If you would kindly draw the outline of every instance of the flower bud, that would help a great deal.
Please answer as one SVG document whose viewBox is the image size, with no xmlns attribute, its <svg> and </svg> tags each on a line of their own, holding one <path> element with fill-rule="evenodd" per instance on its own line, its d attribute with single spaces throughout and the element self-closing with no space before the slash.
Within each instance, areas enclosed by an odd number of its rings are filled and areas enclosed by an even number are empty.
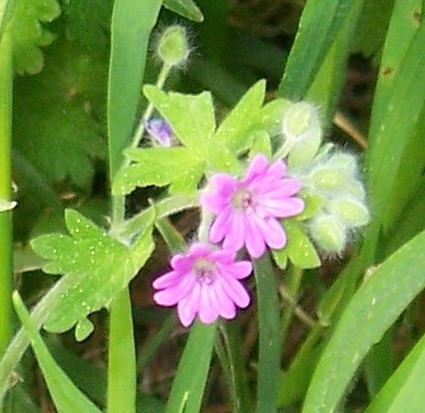
<svg viewBox="0 0 425 413">
<path fill-rule="evenodd" d="M 319 115 L 317 108 L 306 102 L 298 102 L 289 107 L 285 113 L 282 126 L 282 130 L 284 137 L 289 144 L 290 150 L 288 157 L 288 165 L 291 167 L 301 166 L 311 160 L 315 156 L 322 141 L 322 132 Z"/>
<path fill-rule="evenodd" d="M 335 199 L 330 201 L 327 206 L 329 212 L 337 216 L 349 226 L 353 228 L 363 226 L 367 224 L 369 220 L 369 212 L 365 205 L 358 201 L 350 198 L 344 199 Z"/>
<path fill-rule="evenodd" d="M 348 174 L 354 177 L 358 174 L 358 166 L 356 156 L 349 153 L 343 152 L 337 152 L 332 154 L 328 161 L 328 165 L 332 167 L 345 170 L 347 174 Z"/>
<path fill-rule="evenodd" d="M 169 124 L 165 120 L 158 118 L 152 118 L 145 122 L 145 128 L 148 133 L 159 145 L 164 147 L 168 147 L 172 146 L 172 140 L 173 132 Z"/>
<path fill-rule="evenodd" d="M 308 181 L 311 186 L 315 189 L 321 191 L 338 191 L 342 190 L 347 186 L 350 181 L 350 176 L 345 173 L 345 171 L 340 170 L 333 168 L 324 167 L 319 169 L 314 170 L 309 177 Z"/>
<path fill-rule="evenodd" d="M 309 230 L 313 239 L 320 248 L 325 251 L 331 253 L 341 253 L 343 250 L 347 242 L 347 231 L 342 221 L 337 217 L 326 213 L 322 213 L 309 222 Z"/>
<path fill-rule="evenodd" d="M 185 28 L 179 25 L 173 25 L 166 28 L 159 38 L 157 46 L 157 53 L 163 63 L 169 66 L 175 66 L 184 64 L 188 57 L 190 52 L 190 48 L 189 46 Z"/>
</svg>

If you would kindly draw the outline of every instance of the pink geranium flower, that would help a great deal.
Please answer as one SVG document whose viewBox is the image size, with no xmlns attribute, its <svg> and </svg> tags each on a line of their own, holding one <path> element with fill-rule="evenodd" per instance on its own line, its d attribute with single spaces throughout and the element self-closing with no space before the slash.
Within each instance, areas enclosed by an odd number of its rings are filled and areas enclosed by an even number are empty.
<svg viewBox="0 0 425 413">
<path fill-rule="evenodd" d="M 178 314 L 182 324 L 186 327 L 190 325 L 198 314 L 201 321 L 206 324 L 212 323 L 220 316 L 226 319 L 233 319 L 236 314 L 236 307 L 245 308 L 250 304 L 250 297 L 245 288 L 239 280 L 248 277 L 252 271 L 252 264 L 247 261 L 241 261 L 235 262 L 235 252 L 220 250 L 214 250 L 210 247 L 196 242 L 190 248 L 188 253 L 175 255 L 171 261 L 172 270 L 153 281 L 153 287 L 158 290 L 153 297 L 156 303 L 163 306 L 172 306 L 178 304 Z"/>
<path fill-rule="evenodd" d="M 265 251 L 266 245 L 275 250 L 284 247 L 286 243 L 286 235 L 279 219 L 299 214 L 305 208 L 302 200 L 294 196 L 301 189 L 301 184 L 297 179 L 285 178 L 286 166 L 284 162 L 280 160 L 270 164 L 265 155 L 259 154 L 253 158 L 243 179 L 239 180 L 232 176 L 221 173 L 214 174 L 210 180 L 212 191 L 204 193 L 201 197 L 201 205 L 212 212 L 217 216 L 211 227 L 209 237 L 211 242 L 218 243 L 224 240 L 222 248 L 237 251 L 245 245 L 250 255 L 255 258 L 259 258 Z"/>
</svg>

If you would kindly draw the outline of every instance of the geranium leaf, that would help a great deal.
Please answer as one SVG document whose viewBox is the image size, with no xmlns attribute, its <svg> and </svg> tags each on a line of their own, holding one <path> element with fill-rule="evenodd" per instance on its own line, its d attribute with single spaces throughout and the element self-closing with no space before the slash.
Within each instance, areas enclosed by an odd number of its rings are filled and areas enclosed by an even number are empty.
<svg viewBox="0 0 425 413">
<path fill-rule="evenodd" d="M 103 230 L 74 210 L 67 210 L 65 216 L 67 227 L 71 236 L 60 234 L 51 234 L 40 236 L 32 241 L 32 247 L 40 256 L 50 261 L 43 268 L 46 273 L 57 274 L 65 274 L 69 287 L 61 297 L 61 301 L 56 309 L 52 311 L 44 325 L 45 329 L 52 332 L 60 333 L 68 330 L 77 324 L 78 328 L 77 333 L 79 339 L 85 339 L 83 332 L 90 333 L 85 320 L 89 314 L 109 305 L 119 292 L 123 290 L 137 273 L 152 253 L 154 246 L 152 238 L 153 218 L 153 211 L 147 218 L 149 225 L 140 237 L 134 247 L 129 247 L 112 238 Z"/>
<path fill-rule="evenodd" d="M 250 133 L 253 126 L 258 120 L 258 116 L 264 100 L 266 83 L 263 79 L 251 87 L 241 99 L 235 107 L 221 124 L 216 133 L 216 139 L 221 142 L 231 150 L 237 152 L 244 150 L 249 146 L 247 137 Z"/>
<path fill-rule="evenodd" d="M 303 230 L 300 222 L 294 219 L 289 219 L 284 222 L 285 229 L 288 239 L 287 245 L 285 247 L 286 254 L 292 263 L 299 268 L 305 269 L 318 268 L 321 264 L 320 259 L 312 242 Z"/>
<path fill-rule="evenodd" d="M 113 189 L 114 193 L 121 194 L 127 194 L 133 191 L 137 187 L 142 187 L 153 185 L 160 187 L 170 185 L 170 192 L 175 193 L 185 193 L 194 191 L 205 169 L 205 160 L 195 155 L 187 149 L 183 147 L 175 147 L 173 148 L 163 148 L 131 149 L 126 150 L 125 153 L 134 163 L 119 170 L 114 180 Z"/>
<path fill-rule="evenodd" d="M 15 146 L 21 155 L 30 162 L 41 176 L 49 183 L 57 183 L 68 179 L 80 188 L 85 188 L 89 185 L 94 173 L 94 159 L 106 158 L 106 144 L 101 126 L 92 115 L 91 110 L 97 114 L 103 110 L 102 79 L 106 79 L 107 69 L 101 63 L 67 42 L 61 41 L 52 46 L 46 54 L 46 66 L 42 73 L 33 77 L 17 78 L 15 84 L 14 126 Z"/>
<path fill-rule="evenodd" d="M 13 39 L 13 51 L 14 67 L 17 72 L 21 74 L 25 73 L 34 74 L 40 72 L 43 67 L 43 56 L 40 47 L 49 45 L 54 39 L 53 34 L 43 27 L 41 23 L 53 21 L 61 12 L 59 5 L 56 0 L 21 0 L 17 2 L 12 19 L 13 29 L 12 35 Z"/>
<path fill-rule="evenodd" d="M 143 89 L 145 95 L 148 99 L 171 126 L 175 134 L 182 144 L 192 151 L 198 154 L 205 155 L 207 148 L 207 144 L 215 130 L 216 126 L 214 109 L 211 95 L 208 91 L 197 95 L 186 95 L 172 92 L 166 93 L 154 86 L 150 85 L 146 85 Z"/>
</svg>

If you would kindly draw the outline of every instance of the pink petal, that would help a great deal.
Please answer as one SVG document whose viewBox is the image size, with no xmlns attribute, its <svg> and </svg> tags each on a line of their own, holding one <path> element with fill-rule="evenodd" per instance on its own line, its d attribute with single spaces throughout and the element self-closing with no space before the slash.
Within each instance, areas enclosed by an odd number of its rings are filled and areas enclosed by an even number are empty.
<svg viewBox="0 0 425 413">
<path fill-rule="evenodd" d="M 271 248 L 275 249 L 279 249 L 284 247 L 286 243 L 286 235 L 281 225 L 276 219 L 272 218 L 265 220 L 258 218 L 257 217 L 256 222 L 266 244 Z"/>
<path fill-rule="evenodd" d="M 201 195 L 200 200 L 201 205 L 205 208 L 218 215 L 228 204 L 229 206 L 231 201 L 230 196 L 226 197 L 222 195 L 217 193 L 213 194 L 209 193 L 205 193 Z"/>
<path fill-rule="evenodd" d="M 171 271 L 155 279 L 152 284 L 155 289 L 162 289 L 167 288 L 177 283 L 181 280 L 182 274 L 181 272 L 175 271 Z"/>
<path fill-rule="evenodd" d="M 191 293 L 192 290 L 197 282 L 195 274 L 185 274 L 185 275 L 181 282 L 170 287 L 155 293 L 153 297 L 154 301 L 159 305 L 168 306 L 175 305 L 179 301 Z"/>
<path fill-rule="evenodd" d="M 236 251 L 242 248 L 244 243 L 245 235 L 244 216 L 241 214 L 236 212 L 233 213 L 231 218 L 229 227 L 227 228 L 227 232 L 224 239 L 223 248 Z"/>
<path fill-rule="evenodd" d="M 252 219 L 247 218 L 246 237 L 245 243 L 248 251 L 250 255 L 254 258 L 258 258 L 264 254 L 266 247 L 263 237 L 257 226 Z M 252 216 L 256 216 L 253 213 Z"/>
<path fill-rule="evenodd" d="M 193 260 L 192 258 L 182 254 L 178 254 L 174 256 L 173 256 L 170 263 L 172 268 L 179 271 L 184 272 L 191 269 L 191 268 L 193 264 Z"/>
<path fill-rule="evenodd" d="M 182 321 L 183 326 L 188 327 L 193 321 L 199 309 L 200 299 L 201 287 L 199 283 L 197 283 L 191 294 L 186 297 L 180 301 L 179 300 L 178 307 L 178 313 L 181 323 Z"/>
<path fill-rule="evenodd" d="M 217 264 L 222 265 L 232 264 L 235 260 L 236 252 L 232 250 L 218 250 L 211 253 L 211 259 L 215 261 Z"/>
<path fill-rule="evenodd" d="M 286 171 L 286 165 L 283 161 L 279 160 L 277 161 L 276 161 L 270 165 L 267 171 L 267 175 L 271 180 L 274 179 L 280 179 L 285 175 Z"/>
<path fill-rule="evenodd" d="M 251 262 L 247 261 L 238 261 L 240 262 L 235 262 L 230 265 L 226 265 L 226 266 L 218 264 L 218 269 L 219 267 L 220 272 L 226 272 L 227 275 L 235 278 L 236 279 L 243 279 L 249 276 L 252 272 L 252 266 Z"/>
<path fill-rule="evenodd" d="M 201 294 L 199 308 L 199 317 L 202 322 L 206 324 L 210 324 L 217 319 L 219 314 L 217 309 L 217 305 L 212 302 L 211 291 L 211 286 L 204 284 L 202 285 Z"/>
<path fill-rule="evenodd" d="M 297 198 L 285 198 L 280 200 L 278 199 L 262 199 L 258 201 L 258 205 L 256 206 L 256 210 L 259 216 L 279 217 L 281 218 L 286 217 L 290 217 L 298 214 L 303 211 L 304 207 L 304 203 L 301 199 Z"/>
<path fill-rule="evenodd" d="M 226 196 L 230 197 L 237 189 L 239 184 L 238 180 L 232 176 L 222 173 L 218 173 L 213 175 L 210 179 L 211 184 L 213 185 L 222 196 Z"/>
<path fill-rule="evenodd" d="M 268 166 L 268 162 L 267 157 L 263 154 L 257 154 L 251 161 L 245 176 L 241 181 L 242 184 L 250 184 L 254 180 L 259 178 L 266 171 Z"/>
<path fill-rule="evenodd" d="M 230 207 L 221 212 L 217 217 L 210 229 L 209 238 L 211 242 L 216 243 L 220 242 L 225 236 L 228 230 L 232 218 L 233 212 Z"/>
<path fill-rule="evenodd" d="M 243 285 L 237 280 L 232 277 L 230 277 L 225 274 L 220 274 L 216 281 L 216 282 L 220 282 L 223 289 L 226 293 L 229 298 L 240 308 L 244 308 L 248 306 L 250 302 L 250 297 Z"/>
<path fill-rule="evenodd" d="M 189 254 L 193 261 L 193 263 L 195 262 L 197 258 L 210 256 L 211 252 L 211 251 L 209 247 L 201 243 L 194 243 L 190 248 Z"/>
<path fill-rule="evenodd" d="M 288 197 L 293 195 L 299 192 L 301 188 L 301 182 L 295 179 L 286 178 L 276 181 L 269 182 L 258 186 L 256 189 L 257 193 L 263 194 L 264 196 L 273 197 Z"/>
<path fill-rule="evenodd" d="M 236 307 L 231 299 L 227 295 L 222 286 L 220 282 L 215 282 L 213 286 L 213 292 L 215 297 L 215 301 L 217 304 L 217 309 L 220 316 L 226 319 L 233 319 L 236 315 Z"/>
</svg>

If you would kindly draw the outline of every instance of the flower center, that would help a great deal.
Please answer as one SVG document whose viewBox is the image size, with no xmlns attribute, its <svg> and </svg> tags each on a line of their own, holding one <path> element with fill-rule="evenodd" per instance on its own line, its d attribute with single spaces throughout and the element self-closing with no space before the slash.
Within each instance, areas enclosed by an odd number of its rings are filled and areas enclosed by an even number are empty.
<svg viewBox="0 0 425 413">
<path fill-rule="evenodd" d="M 215 263 L 205 258 L 198 258 L 195 263 L 193 267 L 195 273 L 198 281 L 209 285 L 213 283 L 215 279 L 215 275 L 216 267 Z"/>
<path fill-rule="evenodd" d="M 234 208 L 239 209 L 244 211 L 248 209 L 249 208 L 253 208 L 254 204 L 252 194 L 247 189 L 243 188 L 241 188 L 234 193 L 231 200 L 231 203 Z"/>
</svg>

